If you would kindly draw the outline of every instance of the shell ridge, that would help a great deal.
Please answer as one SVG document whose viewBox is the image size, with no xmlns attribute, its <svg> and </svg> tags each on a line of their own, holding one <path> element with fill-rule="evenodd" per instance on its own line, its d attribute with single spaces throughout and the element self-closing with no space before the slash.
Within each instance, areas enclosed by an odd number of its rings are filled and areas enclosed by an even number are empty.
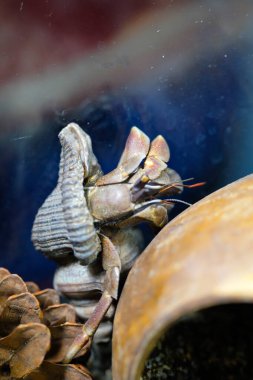
<svg viewBox="0 0 253 380">
<path fill-rule="evenodd" d="M 93 220 L 88 208 L 83 188 L 83 183 L 85 175 L 85 171 L 81 159 L 80 150 L 76 150 L 69 147 L 68 140 L 67 138 L 62 145 L 64 163 L 63 170 L 61 188 L 64 218 L 66 222 L 69 239 L 72 243 L 75 256 L 82 260 L 82 257 L 85 261 L 88 259 L 93 261 L 96 257 L 99 251 L 99 242 L 94 225 Z M 87 226 L 91 233 L 86 234 Z M 71 166 L 74 161 L 75 165 Z"/>
<path fill-rule="evenodd" d="M 75 123 L 71 123 L 60 132 L 59 137 L 62 149 L 61 150 L 57 185 L 39 209 L 35 219 L 32 231 L 32 238 L 35 248 L 43 252 L 47 255 L 53 258 L 57 258 L 73 252 L 76 257 L 85 264 L 92 262 L 96 257 L 100 249 L 100 240 L 96 232 L 93 218 L 89 211 L 83 187 L 84 181 L 93 183 L 97 177 L 103 175 L 100 166 L 92 150 L 92 145 L 90 137 Z"/>
</svg>

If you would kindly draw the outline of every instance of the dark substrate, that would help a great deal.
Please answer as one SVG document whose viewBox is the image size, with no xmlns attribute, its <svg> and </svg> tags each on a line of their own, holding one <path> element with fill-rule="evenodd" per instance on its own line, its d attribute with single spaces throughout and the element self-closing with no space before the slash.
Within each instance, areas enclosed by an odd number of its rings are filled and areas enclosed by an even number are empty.
<svg viewBox="0 0 253 380">
<path fill-rule="evenodd" d="M 197 312 L 183 318 L 164 334 L 146 363 L 145 367 L 141 380 L 163 380 L 167 379 L 186 380 L 253 380 L 253 304 L 234 304 L 214 307 Z"/>
</svg>

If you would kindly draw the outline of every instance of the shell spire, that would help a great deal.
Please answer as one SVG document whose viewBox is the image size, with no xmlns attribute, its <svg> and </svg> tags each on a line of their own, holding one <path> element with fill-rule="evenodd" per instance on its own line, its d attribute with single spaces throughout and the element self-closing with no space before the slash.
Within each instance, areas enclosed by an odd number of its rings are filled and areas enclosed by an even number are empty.
<svg viewBox="0 0 253 380">
<path fill-rule="evenodd" d="M 100 250 L 100 242 L 94 226 L 93 219 L 88 209 L 83 187 L 84 180 L 93 177 L 100 175 L 101 170 L 96 158 L 92 151 L 90 138 L 76 123 L 71 123 L 60 132 L 59 137 L 62 147 L 58 182 L 56 187 L 46 200 L 38 212 L 33 227 L 32 236 L 32 240 L 36 249 L 40 250 L 50 257 L 55 258 L 61 257 L 72 252 L 79 260 L 85 264 L 92 263 Z"/>
</svg>

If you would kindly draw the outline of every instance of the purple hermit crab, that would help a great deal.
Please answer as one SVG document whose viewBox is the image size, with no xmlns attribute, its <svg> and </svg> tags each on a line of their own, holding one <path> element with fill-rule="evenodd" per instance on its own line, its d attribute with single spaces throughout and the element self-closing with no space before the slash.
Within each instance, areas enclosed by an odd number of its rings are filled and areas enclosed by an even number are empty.
<svg viewBox="0 0 253 380">
<path fill-rule="evenodd" d="M 90 137 L 76 123 L 71 123 L 60 132 L 59 137 L 62 148 L 58 182 L 56 187 L 38 211 L 33 227 L 32 238 L 35 248 L 52 258 L 58 261 L 59 267 L 55 274 L 54 283 L 57 290 L 67 298 L 75 306 L 77 314 L 86 321 L 83 328 L 83 334 L 76 337 L 64 361 L 69 362 L 83 346 L 89 348 L 94 335 L 98 328 L 97 339 L 104 339 L 111 330 L 111 320 L 114 310 L 113 302 L 118 296 L 118 287 L 121 273 L 130 269 L 135 259 L 143 249 L 142 232 L 134 226 L 142 222 L 148 222 L 157 227 L 162 227 L 168 222 L 168 210 L 173 207 L 173 199 L 163 199 L 168 195 L 178 193 L 182 190 L 182 182 L 178 174 L 166 166 L 170 156 L 169 148 L 164 138 L 160 134 L 151 142 L 143 132 L 134 126 L 131 130 L 117 168 L 104 176 L 92 149 Z"/>
</svg>

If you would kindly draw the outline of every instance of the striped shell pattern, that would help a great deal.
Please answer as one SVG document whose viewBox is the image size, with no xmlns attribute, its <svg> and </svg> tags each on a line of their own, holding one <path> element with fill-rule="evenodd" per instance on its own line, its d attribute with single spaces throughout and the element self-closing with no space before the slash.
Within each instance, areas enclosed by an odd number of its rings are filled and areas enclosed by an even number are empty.
<svg viewBox="0 0 253 380">
<path fill-rule="evenodd" d="M 100 241 L 95 229 L 92 217 L 88 209 L 83 187 L 84 181 L 90 183 L 102 175 L 100 167 L 92 150 L 90 137 L 75 123 L 71 123 L 60 132 L 59 137 L 62 148 L 60 163 L 58 182 L 56 187 L 46 200 L 37 213 L 33 227 L 32 236 L 32 240 L 36 249 L 40 250 L 51 258 L 58 258 L 63 257 L 73 252 L 75 257 L 84 264 L 93 262 L 100 250 Z"/>
</svg>

